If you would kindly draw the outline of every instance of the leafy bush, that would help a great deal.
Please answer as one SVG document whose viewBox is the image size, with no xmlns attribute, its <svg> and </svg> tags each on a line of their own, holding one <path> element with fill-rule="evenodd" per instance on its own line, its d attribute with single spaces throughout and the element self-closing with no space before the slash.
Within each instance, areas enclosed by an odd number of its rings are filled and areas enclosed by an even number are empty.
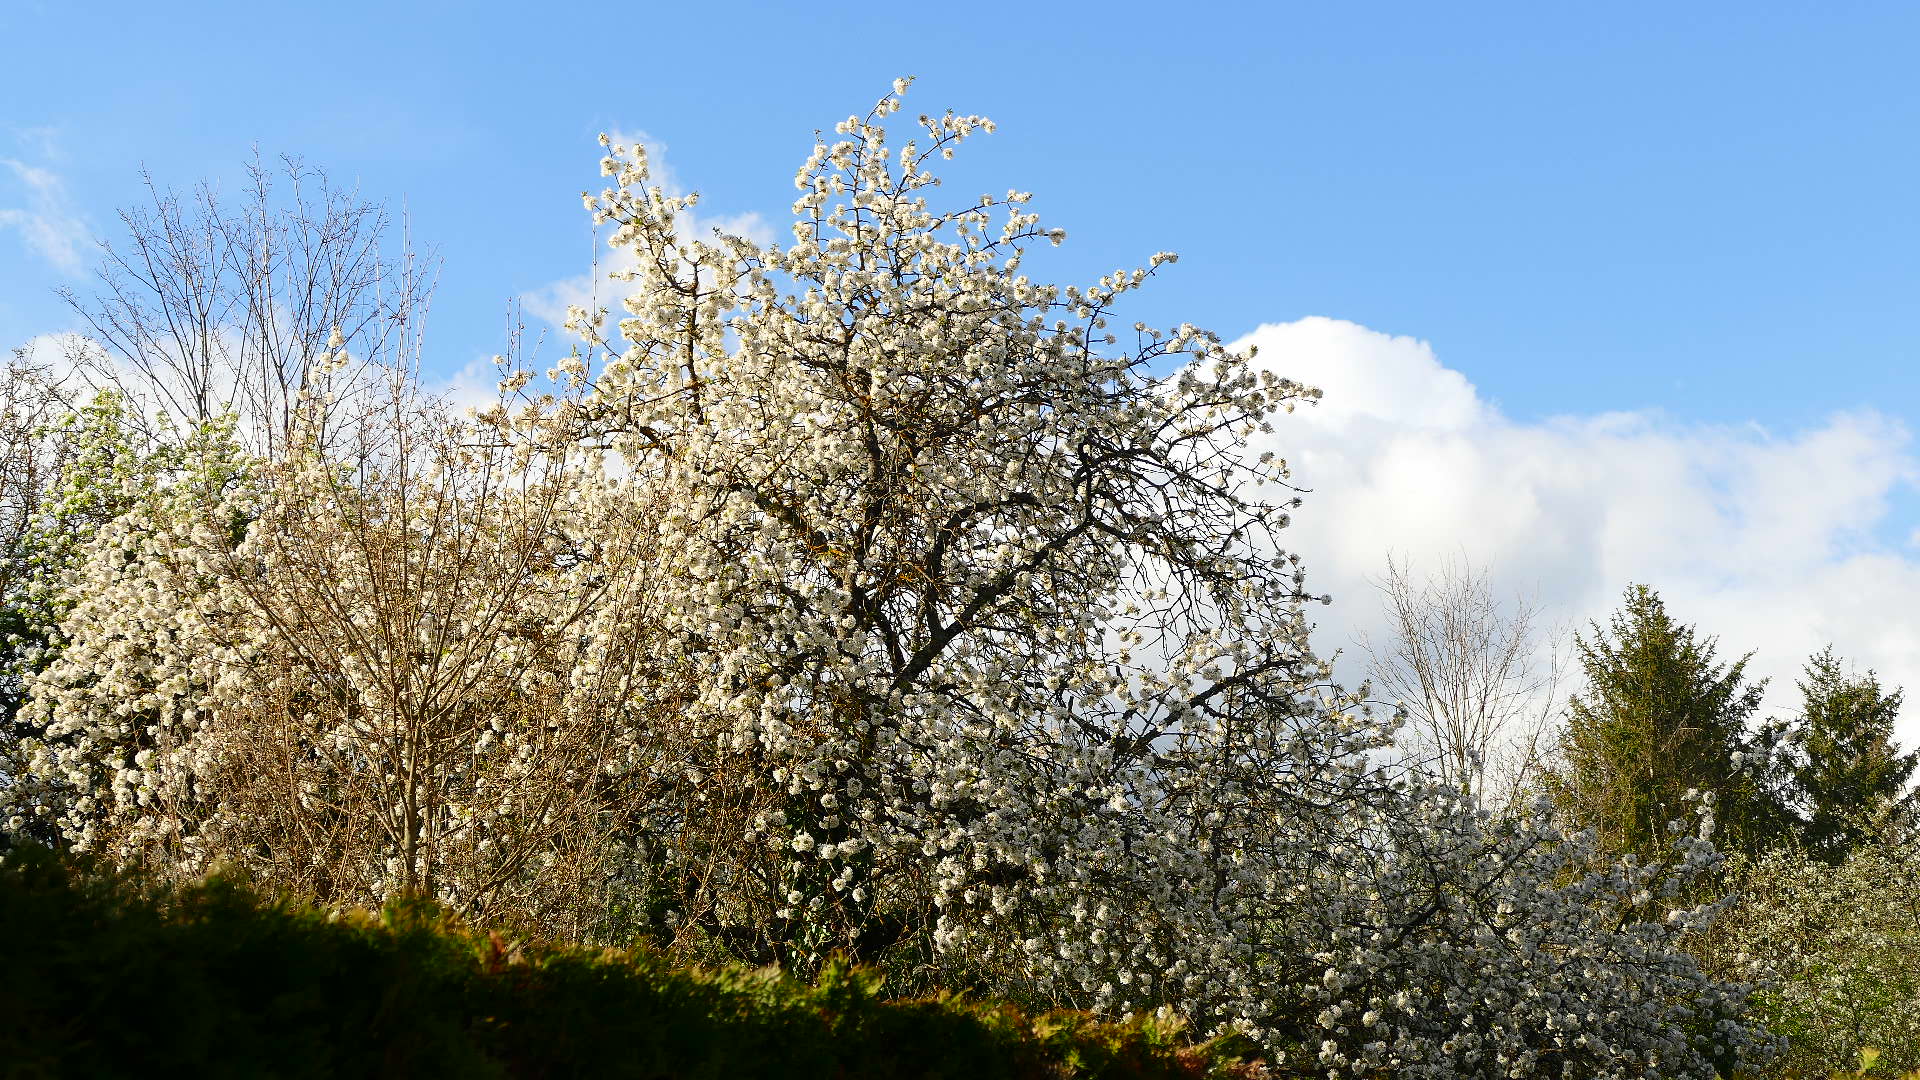
<svg viewBox="0 0 1920 1080">
<path fill-rule="evenodd" d="M 1873 1080 L 1877 1077 L 1890 1077 L 1892 1074 L 1875 1074 L 1875 1069 L 1882 1054 L 1877 1048 L 1865 1047 L 1858 1052 L 1858 1059 L 1856 1068 L 1839 1070 L 1831 1074 L 1830 1080 Z M 1920 1069 L 1900 1076 L 1896 1080 L 1920 1080 Z"/>
<path fill-rule="evenodd" d="M 1754 1011 L 1768 1029 L 1786 1038 L 1787 1051 L 1776 1065 L 1780 1075 L 1821 1076 L 1851 1068 L 1861 1047 L 1872 1047 L 1882 1069 L 1902 1073 L 1920 1069 L 1920 854 L 1907 843 L 1881 843 L 1859 848 L 1836 867 L 1808 854 L 1784 849 L 1735 864 L 1729 883 L 1739 900 L 1703 943 L 1708 967 L 1733 975 L 1742 967 L 1765 980 L 1754 1000 Z"/>
<path fill-rule="evenodd" d="M 76 866 L 36 848 L 21 848 L 0 865 L 0 918 L 8 959 L 0 973 L 0 1057 L 15 1077 L 158 1075 L 312 1077 L 336 1076 L 477 1077 L 1247 1077 L 1268 1075 L 1241 1039 L 1188 1044 L 1178 1021 L 1164 1013 L 1113 1024 L 1062 1011 L 1030 1017 L 1011 1007 L 955 998 L 886 1001 L 874 972 L 835 964 L 811 987 L 770 971 L 677 969 L 656 953 L 524 945 L 473 931 L 431 903 L 394 903 L 377 917 L 268 900 L 230 877 L 180 887 Z"/>
</svg>

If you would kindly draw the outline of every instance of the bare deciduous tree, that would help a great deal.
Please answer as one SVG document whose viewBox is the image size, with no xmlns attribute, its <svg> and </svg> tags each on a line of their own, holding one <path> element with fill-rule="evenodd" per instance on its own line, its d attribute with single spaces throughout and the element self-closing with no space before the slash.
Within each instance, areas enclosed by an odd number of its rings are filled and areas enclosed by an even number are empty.
<svg viewBox="0 0 1920 1080">
<path fill-rule="evenodd" d="M 1387 642 L 1360 641 L 1375 694 L 1399 703 L 1406 710 L 1401 742 L 1417 766 L 1482 803 L 1512 804 L 1538 762 L 1547 721 L 1556 705 L 1562 665 L 1556 634 L 1540 631 L 1538 607 L 1520 596 L 1504 604 L 1494 591 L 1488 572 L 1463 558 L 1446 561 L 1433 576 L 1416 581 L 1407 562 L 1389 556 L 1385 576 L 1374 583 L 1384 598 L 1388 625 Z"/>
<path fill-rule="evenodd" d="M 282 450 L 297 402 L 336 330 L 358 364 L 403 350 L 416 341 L 434 283 L 404 237 L 396 254 L 387 251 L 392 223 L 384 207 L 334 185 L 323 172 L 288 156 L 274 169 L 256 157 L 248 166 L 248 184 L 239 200 L 225 200 L 206 182 L 185 198 L 145 178 L 151 204 L 120 211 L 128 235 L 125 247 L 103 242 L 102 291 L 90 297 L 67 291 L 64 296 L 105 351 L 86 373 L 143 405 L 186 425 L 199 425 L 232 408 L 253 448 L 272 456 Z"/>
</svg>

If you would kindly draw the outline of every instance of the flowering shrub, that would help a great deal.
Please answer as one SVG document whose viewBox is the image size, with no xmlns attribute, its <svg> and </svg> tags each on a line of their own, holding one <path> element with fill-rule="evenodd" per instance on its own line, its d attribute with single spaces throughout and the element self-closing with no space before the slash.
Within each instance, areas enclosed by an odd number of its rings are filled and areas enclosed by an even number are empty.
<svg viewBox="0 0 1920 1080">
<path fill-rule="evenodd" d="M 73 455 L 73 443 L 51 430 L 62 415 L 71 415 L 74 396 L 47 371 L 29 363 L 22 349 L 12 360 L 0 362 L 0 725 L 9 724 L 22 699 L 21 674 L 37 662 L 52 620 L 34 589 L 49 554 L 41 520 L 46 517 L 50 492 Z"/>
<path fill-rule="evenodd" d="M 1831 1074 L 1831 1080 L 1867 1080 L 1873 1074 L 1881 1055 L 1876 1047 L 1864 1047 L 1859 1053 L 1856 1067 L 1837 1071 Z M 1920 1069 L 1902 1074 L 1897 1080 L 1920 1080 Z"/>
<path fill-rule="evenodd" d="M 0 723 L 11 724 L 23 700 L 27 675 L 44 668 L 58 649 L 57 622 L 71 604 L 65 586 L 87 540 L 138 503 L 162 475 L 179 470 L 185 455 L 223 442 L 222 425 L 214 424 L 165 443 L 144 437 L 135 427 L 121 395 L 103 391 L 84 401 L 44 371 L 20 364 L 0 374 L 0 539 Z"/>
<path fill-rule="evenodd" d="M 1737 964 L 1753 964 L 1767 975 L 1767 988 L 1756 998 L 1756 1012 L 1771 1029 L 1786 1036 L 1788 1048 L 1780 1067 L 1791 1076 L 1818 1076 L 1847 1067 L 1862 1047 L 1871 1047 L 1884 1068 L 1904 1072 L 1920 1069 L 1920 853 L 1909 843 L 1887 841 L 1859 846 L 1836 867 L 1813 855 L 1795 851 L 1777 851 L 1739 863 L 1729 881 L 1740 901 L 1705 941 L 1711 967 L 1731 969 Z"/>
<path fill-rule="evenodd" d="M 933 165 L 990 122 L 971 116 L 922 117 L 923 137 L 892 149 L 882 123 L 902 107 L 896 94 L 820 143 L 800 171 L 791 245 L 686 237 L 677 217 L 693 200 L 653 188 L 640 150 L 611 146 L 602 166 L 617 182 L 587 203 L 630 256 L 623 318 L 574 312 L 583 345 L 548 372 L 509 371 L 500 404 L 461 422 L 396 394 L 356 452 L 311 440 L 222 487 L 175 483 L 96 541 L 79 573 L 66 653 L 34 685 L 33 732 L 11 749 L 10 821 L 50 821 L 73 847 L 194 871 L 223 859 L 330 900 L 428 892 L 485 920 L 528 918 L 604 941 L 647 933 L 673 950 L 816 972 L 839 954 L 1113 1015 L 1170 1006 L 1210 1031 L 1243 1031 L 1298 1067 L 1332 1074 L 1709 1076 L 1765 1054 L 1766 1035 L 1739 1018 L 1749 988 L 1707 978 L 1675 942 L 1715 914 L 1680 899 L 1715 856 L 1689 840 L 1669 868 L 1605 864 L 1588 837 L 1557 833 L 1541 814 L 1498 822 L 1376 764 L 1391 730 L 1335 687 L 1307 642 L 1303 570 L 1276 542 L 1294 505 L 1284 463 L 1244 457 L 1244 437 L 1316 395 L 1194 328 L 1117 330 L 1113 309 L 1172 256 L 1077 287 L 1042 286 L 1020 272 L 1034 242 L 1059 242 L 1014 192 L 935 209 Z M 326 423 L 324 395 L 302 406 Z"/>
<path fill-rule="evenodd" d="M 330 902 L 371 903 L 422 890 L 483 918 L 519 917 L 584 936 L 615 852 L 635 838 L 634 814 L 663 773 L 655 759 L 674 744 L 649 722 L 674 676 L 657 674 L 642 583 L 649 533 L 630 524 L 644 501 L 618 497 L 619 483 L 490 443 L 403 392 L 391 399 L 387 423 L 360 423 L 357 454 L 324 456 L 296 441 L 284 459 L 215 468 L 227 445 L 196 455 L 91 540 L 70 584 L 62 653 L 36 678 L 9 792 L 13 829 L 44 821 L 73 849 L 195 874 L 223 861 Z"/>
</svg>

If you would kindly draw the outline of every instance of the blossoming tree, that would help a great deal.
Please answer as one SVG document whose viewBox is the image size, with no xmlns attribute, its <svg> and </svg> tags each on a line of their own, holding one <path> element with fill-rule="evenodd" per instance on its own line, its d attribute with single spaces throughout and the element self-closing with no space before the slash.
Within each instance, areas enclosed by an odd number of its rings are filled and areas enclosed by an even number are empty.
<svg viewBox="0 0 1920 1080">
<path fill-rule="evenodd" d="M 158 514 L 165 538 L 102 541 L 62 664 L 35 686 L 43 733 L 15 745 L 11 814 L 56 819 L 70 841 L 175 859 L 249 858 L 273 877 L 353 895 L 426 888 L 485 917 L 555 911 L 553 879 L 600 907 L 567 925 L 610 939 L 645 932 L 680 949 L 810 970 L 839 952 L 1113 1013 L 1169 1005 L 1207 1025 L 1243 1029 L 1302 1066 L 1332 1074 L 1706 1076 L 1756 1055 L 1767 1040 L 1739 1019 L 1745 988 L 1705 978 L 1674 941 L 1714 912 L 1681 904 L 1677 884 L 1714 862 L 1711 846 L 1689 838 L 1673 867 L 1616 866 L 1538 817 L 1500 823 L 1375 764 L 1391 732 L 1335 687 L 1308 644 L 1303 569 L 1277 542 L 1295 501 L 1282 463 L 1245 457 L 1244 437 L 1318 393 L 1264 369 L 1199 329 L 1121 328 L 1114 310 L 1172 256 L 1074 288 L 1040 284 L 1021 273 L 1034 245 L 1059 242 L 1015 192 L 936 207 L 934 165 L 989 122 L 952 114 L 922 118 L 914 141 L 887 143 L 904 84 L 866 116 L 846 119 L 800 169 L 791 243 L 689 237 L 638 148 L 610 146 L 602 167 L 616 182 L 586 202 L 630 256 L 622 313 L 574 312 L 583 345 L 545 374 L 510 372 L 497 408 L 342 462 L 335 450 L 264 467 L 214 500 Z M 400 409 L 386 431 L 408 433 L 427 416 Z"/>
</svg>

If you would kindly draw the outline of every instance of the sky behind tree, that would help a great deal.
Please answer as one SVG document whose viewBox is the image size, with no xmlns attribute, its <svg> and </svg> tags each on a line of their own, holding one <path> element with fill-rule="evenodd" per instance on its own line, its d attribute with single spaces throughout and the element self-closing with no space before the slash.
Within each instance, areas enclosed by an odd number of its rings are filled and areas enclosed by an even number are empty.
<svg viewBox="0 0 1920 1080">
<path fill-rule="evenodd" d="M 405 212 L 415 238 L 445 259 L 428 339 L 438 374 L 474 378 L 504 342 L 508 298 L 524 296 L 537 317 L 586 273 L 596 245 L 577 195 L 600 186 L 598 132 L 648 140 L 680 187 L 702 192 L 704 219 L 782 237 L 792 178 L 814 135 L 915 75 L 907 110 L 983 112 L 1000 125 L 947 170 L 949 192 L 1034 190 L 1036 208 L 1070 236 L 1034 273 L 1071 282 L 1180 252 L 1125 317 L 1209 326 L 1229 338 L 1266 334 L 1269 365 L 1328 383 L 1327 409 L 1275 437 L 1312 489 L 1299 534 L 1319 586 L 1339 596 L 1323 647 L 1367 620 L 1366 566 L 1383 567 L 1385 548 L 1497 562 L 1512 588 L 1538 592 L 1566 619 L 1600 617 L 1629 580 L 1647 580 L 1736 654 L 1755 646 L 1783 704 L 1803 656 L 1824 642 L 1900 684 L 1920 685 L 1920 469 L 1909 431 L 1920 419 L 1919 84 L 1911 77 L 1920 10 L 1909 4 L 1259 5 L 642 5 L 559 11 L 496 3 L 89 5 L 13 0 L 0 10 L 0 346 L 76 327 L 52 290 L 87 287 L 96 237 L 116 235 L 115 208 L 141 199 L 140 171 L 181 190 L 204 178 L 236 191 L 250 150 L 295 154 Z"/>
</svg>

